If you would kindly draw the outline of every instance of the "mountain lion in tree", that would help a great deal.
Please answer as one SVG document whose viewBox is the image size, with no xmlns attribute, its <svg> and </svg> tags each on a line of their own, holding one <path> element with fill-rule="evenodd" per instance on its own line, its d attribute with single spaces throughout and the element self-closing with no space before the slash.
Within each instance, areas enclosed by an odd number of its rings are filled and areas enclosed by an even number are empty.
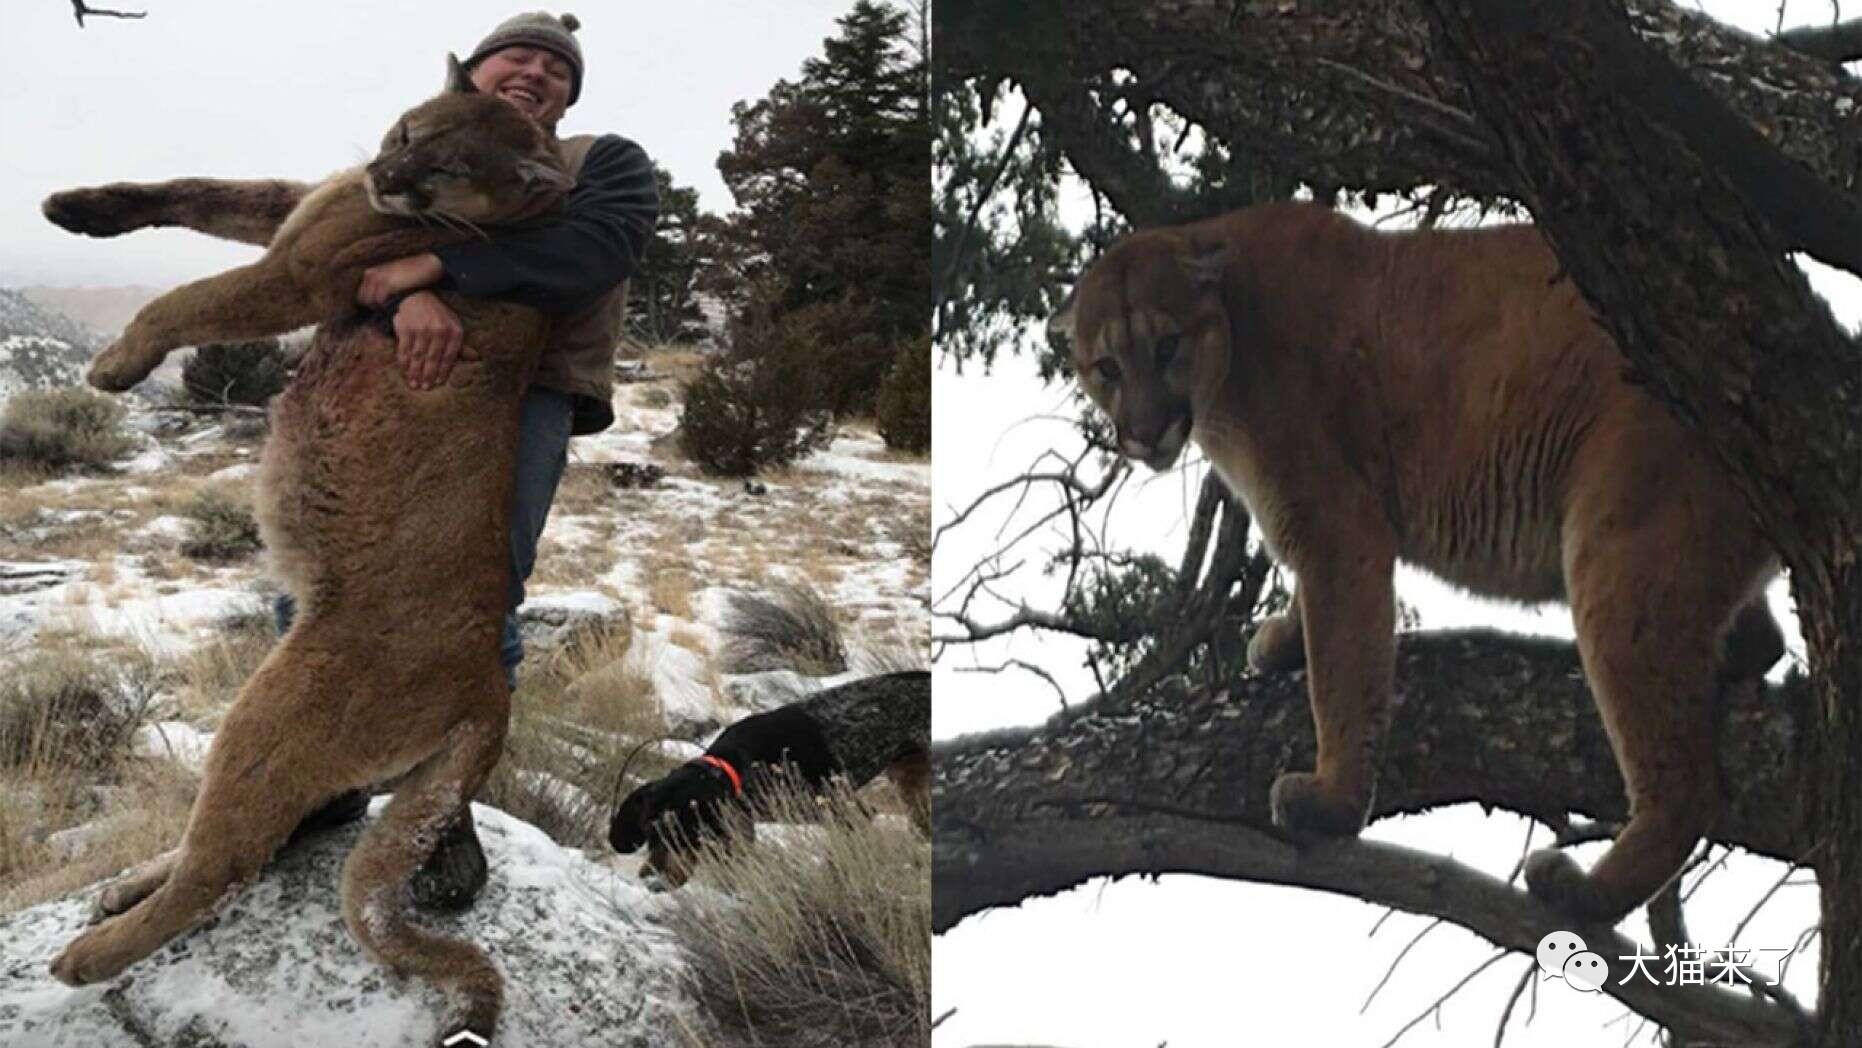
<svg viewBox="0 0 1862 1048">
<path fill-rule="evenodd" d="M 1760 676 L 1783 652 L 1782 635 L 1763 600 L 1778 559 L 1698 438 L 1626 377 L 1621 355 L 1532 226 L 1378 234 L 1318 205 L 1277 202 L 1190 225 L 1135 233 L 1110 249 L 1081 278 L 1049 329 L 1072 337 L 1073 363 L 1085 392 L 1115 423 L 1119 452 L 1161 471 L 1193 440 L 1261 528 L 1270 552 L 1298 576 L 1287 614 L 1266 621 L 1249 646 L 1250 664 L 1264 671 L 1306 666 L 1318 744 L 1317 771 L 1283 773 L 1270 794 L 1274 821 L 1293 830 L 1355 835 L 1368 815 L 1394 672 L 1393 565 L 1403 559 L 1482 596 L 1570 603 L 1584 669 L 1627 785 L 1632 818 L 1588 875 L 1559 850 L 1536 851 L 1525 868 L 1530 891 L 1569 914 L 1613 923 L 1659 890 L 1713 824 L 1720 802 L 1713 707 L 1722 681 Z"/>
<path fill-rule="evenodd" d="M 509 566 L 507 530 L 520 399 L 547 337 L 547 320 L 526 306 L 445 296 L 464 319 L 475 353 L 436 388 L 411 388 L 395 364 L 395 341 L 353 313 L 361 273 L 373 264 L 467 239 L 478 226 L 522 223 L 556 211 L 571 182 L 552 140 L 516 107 L 476 89 L 450 57 L 448 90 L 397 120 L 374 161 L 315 186 L 187 180 L 155 186 L 116 185 L 57 194 L 46 202 L 46 215 L 69 229 L 107 235 L 146 225 L 182 224 L 270 246 L 257 263 L 176 289 L 149 304 L 90 368 L 90 381 L 108 390 L 138 383 L 179 345 L 259 337 L 322 321 L 292 383 L 276 401 L 261 467 L 258 513 L 267 544 L 298 605 L 297 621 L 240 692 L 216 734 L 182 844 L 104 891 L 99 908 L 112 917 L 75 939 L 53 963 L 53 975 L 74 986 L 106 980 L 206 918 L 228 894 L 251 881 L 304 817 L 336 794 L 403 776 L 392 799 L 346 860 L 342 889 L 346 925 L 369 952 L 397 971 L 427 976 L 464 994 L 466 1008 L 447 1028 L 492 1037 L 502 1002 L 502 978 L 481 948 L 418 928 L 404 914 L 408 880 L 498 761 L 510 700 L 498 653 Z"/>
</svg>

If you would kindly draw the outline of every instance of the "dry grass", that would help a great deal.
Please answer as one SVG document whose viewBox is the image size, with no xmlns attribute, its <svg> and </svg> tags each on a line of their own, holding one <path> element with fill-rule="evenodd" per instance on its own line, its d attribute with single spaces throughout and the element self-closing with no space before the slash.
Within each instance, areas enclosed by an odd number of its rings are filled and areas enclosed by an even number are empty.
<svg viewBox="0 0 1862 1048">
<path fill-rule="evenodd" d="M 786 830 L 779 842 L 766 830 L 758 842 L 729 849 L 708 845 L 695 883 L 676 894 L 668 919 L 689 962 L 687 979 L 718 1031 L 717 1043 L 782 1048 L 928 1044 L 930 1033 L 930 859 L 928 843 L 912 831 L 867 820 L 851 808 L 843 795 L 820 826 Z M 817 811 L 814 799 L 802 792 L 778 802 L 771 817 L 783 823 L 805 822 Z"/>
<path fill-rule="evenodd" d="M 108 878 L 175 847 L 183 834 L 199 781 L 191 772 L 169 760 L 140 760 L 125 766 L 101 810 L 88 812 L 84 798 L 91 797 L 88 778 L 44 777 L 26 782 L 0 777 L 0 795 L 28 788 L 41 798 L 52 797 L 42 816 L 50 825 L 73 826 L 83 823 L 92 827 L 81 850 L 69 855 L 7 820 L 17 814 L 10 803 L 0 809 L 0 882 L 7 886 L 0 894 L 0 916 L 51 900 Z"/>
<path fill-rule="evenodd" d="M 605 847 L 607 825 L 621 768 L 637 743 L 662 733 L 665 715 L 649 679 L 629 659 L 633 625 L 624 619 L 581 635 L 520 680 L 504 756 L 479 799 L 539 827 L 559 843 L 574 847 Z M 658 774 L 666 764 L 655 752 L 636 762 L 632 771 Z"/>
<path fill-rule="evenodd" d="M 193 777 L 171 762 L 140 759 L 133 754 L 135 733 L 147 720 L 164 680 L 162 667 L 142 653 L 65 635 L 41 635 L 31 656 L 10 668 L 0 690 L 0 885 L 0 913 L 9 913 L 92 882 L 159 853 L 177 840 L 192 798 Z M 82 825 L 91 827 L 61 850 L 50 834 Z"/>
<path fill-rule="evenodd" d="M 601 464 L 571 463 L 566 468 L 552 504 L 551 514 L 562 516 L 591 516 L 613 512 L 615 489 Z"/>
<path fill-rule="evenodd" d="M 72 771 L 104 775 L 128 758 L 136 730 L 149 719 L 151 706 L 159 690 L 158 670 L 153 661 L 142 655 L 106 657 L 72 643 L 41 643 L 31 655 L 8 669 L 5 682 L 0 685 L 0 768 L 30 777 Z"/>
<path fill-rule="evenodd" d="M 275 622 L 269 610 L 229 619 L 222 623 L 216 636 L 197 646 L 178 661 L 177 699 L 184 715 L 196 720 L 215 720 L 226 709 L 275 644 L 277 637 Z"/>
<path fill-rule="evenodd" d="M 721 631 L 725 635 L 720 664 L 727 673 L 748 673 L 787 669 L 809 676 L 823 676 L 845 671 L 848 660 L 834 609 L 807 583 L 779 582 L 770 589 L 768 595 L 734 594 Z"/>
<path fill-rule="evenodd" d="M 701 373 L 711 356 L 699 350 L 680 346 L 657 346 L 648 348 L 642 358 L 653 372 L 669 376 L 676 383 L 681 384 L 692 381 Z"/>
<path fill-rule="evenodd" d="M 648 587 L 648 595 L 655 609 L 663 613 L 687 619 L 692 615 L 692 598 L 694 583 L 692 573 L 683 569 L 662 569 L 653 571 Z"/>
</svg>

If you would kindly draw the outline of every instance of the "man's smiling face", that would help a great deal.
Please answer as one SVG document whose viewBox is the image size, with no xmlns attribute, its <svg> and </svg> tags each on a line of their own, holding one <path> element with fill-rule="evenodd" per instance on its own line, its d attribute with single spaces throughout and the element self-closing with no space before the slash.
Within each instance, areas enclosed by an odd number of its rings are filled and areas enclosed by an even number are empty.
<svg viewBox="0 0 1862 1048">
<path fill-rule="evenodd" d="M 565 59 L 546 49 L 530 46 L 516 45 L 501 49 L 485 57 L 471 70 L 471 79 L 479 90 L 510 102 L 546 129 L 553 129 L 567 107 L 573 84 L 571 66 Z"/>
</svg>

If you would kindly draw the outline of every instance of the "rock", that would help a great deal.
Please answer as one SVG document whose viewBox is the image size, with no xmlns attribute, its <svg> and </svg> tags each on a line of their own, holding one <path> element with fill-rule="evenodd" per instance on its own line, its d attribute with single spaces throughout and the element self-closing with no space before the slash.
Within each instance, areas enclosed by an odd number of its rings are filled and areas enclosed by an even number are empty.
<svg viewBox="0 0 1862 1048">
<path fill-rule="evenodd" d="M 652 463 L 617 462 L 605 465 L 612 486 L 619 489 L 642 489 L 656 487 L 665 476 L 664 468 Z"/>
<path fill-rule="evenodd" d="M 343 860 L 365 822 L 309 837 L 283 853 L 252 886 L 201 928 L 181 936 L 107 984 L 71 989 L 52 980 L 48 963 L 82 928 L 99 886 L 0 920 L 0 1044 L 13 1048 L 89 1048 L 106 1045 L 155 1045 L 194 1048 L 392 1048 L 438 1044 L 447 1003 L 442 992 L 423 980 L 398 977 L 365 956 L 342 924 L 337 889 Z M 659 921 L 668 902 L 626 877 L 553 844 L 542 832 L 495 809 L 475 804 L 474 817 L 490 864 L 490 881 L 474 907 L 459 916 L 419 918 L 427 925 L 488 947 L 506 978 L 506 1004 L 495 1046 L 601 1045 L 622 1048 L 662 1048 L 683 1017 L 703 1029 L 679 984 L 682 960 Z"/>
<path fill-rule="evenodd" d="M 51 587 L 74 579 L 82 575 L 88 564 L 77 561 L 11 562 L 0 561 L 0 594 L 18 594 Z"/>
<path fill-rule="evenodd" d="M 625 621 L 627 613 L 623 605 L 599 593 L 579 591 L 568 593 L 547 595 L 527 600 L 518 609 L 518 627 L 528 658 L 559 648 L 584 632 Z"/>
</svg>

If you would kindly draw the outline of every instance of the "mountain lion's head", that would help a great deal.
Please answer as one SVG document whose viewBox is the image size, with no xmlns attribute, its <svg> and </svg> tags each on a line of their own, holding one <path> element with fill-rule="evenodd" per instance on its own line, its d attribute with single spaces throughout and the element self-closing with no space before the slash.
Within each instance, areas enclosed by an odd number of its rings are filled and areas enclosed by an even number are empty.
<svg viewBox="0 0 1862 1048">
<path fill-rule="evenodd" d="M 1118 452 L 1158 470 L 1169 468 L 1179 457 L 1197 419 L 1199 405 L 1209 404 L 1227 376 L 1228 320 L 1219 295 L 1224 251 L 1219 245 L 1198 245 L 1186 234 L 1168 229 L 1136 233 L 1111 248 L 1087 269 L 1057 313 L 1048 321 L 1048 332 L 1070 337 L 1075 374 L 1087 395 L 1114 422 Z"/>
<path fill-rule="evenodd" d="M 554 208 L 573 184 L 550 137 L 510 102 L 479 92 L 454 55 L 448 55 L 448 81 L 442 94 L 405 113 L 387 133 L 377 157 L 367 165 L 365 180 L 372 206 L 384 213 L 474 224 L 504 224 L 533 217 Z"/>
</svg>

